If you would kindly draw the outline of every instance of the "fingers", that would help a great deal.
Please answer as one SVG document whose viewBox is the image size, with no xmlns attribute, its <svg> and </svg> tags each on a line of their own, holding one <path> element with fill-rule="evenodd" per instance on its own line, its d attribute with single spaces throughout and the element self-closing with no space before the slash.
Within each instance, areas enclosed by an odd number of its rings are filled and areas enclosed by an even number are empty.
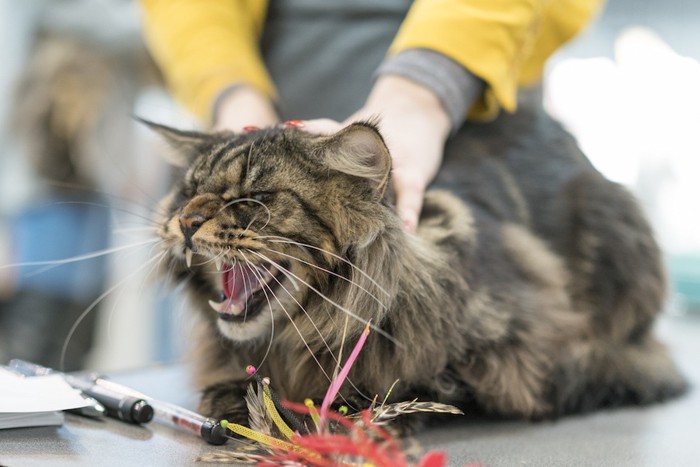
<svg viewBox="0 0 700 467">
<path fill-rule="evenodd" d="M 422 208 L 425 191 L 424 185 L 421 179 L 410 177 L 402 177 L 400 172 L 394 174 L 394 186 L 396 193 L 397 201 L 396 208 L 399 216 L 404 226 L 408 232 L 414 233 L 416 230 L 420 213 Z"/>
<path fill-rule="evenodd" d="M 389 119 L 383 134 L 392 154 L 394 165 L 392 173 L 392 179 L 396 196 L 396 206 L 397 212 L 404 226 L 408 232 L 414 233 L 417 227 L 426 188 L 436 172 L 442 158 L 442 150 L 443 138 L 434 136 L 439 132 L 432 132 L 420 121 L 416 124 L 397 117 L 393 122 Z M 299 128 L 305 132 L 317 134 L 330 134 L 339 131 L 355 119 L 356 115 L 342 123 L 328 119 L 319 119 L 303 121 Z"/>
<path fill-rule="evenodd" d="M 396 195 L 396 206 L 397 212 L 406 230 L 412 233 L 416 231 L 425 193 L 426 187 L 436 171 L 441 159 L 441 150 L 442 138 L 430 138 L 431 132 L 425 133 L 425 125 L 419 124 L 417 129 L 422 131 L 405 131 L 406 126 L 410 128 L 411 124 L 406 124 L 399 121 L 397 125 L 387 125 L 386 136 L 389 144 L 393 141 L 397 143 L 392 150 L 394 161 L 394 167 L 392 178 Z M 337 132 L 344 128 L 352 118 L 343 123 L 328 119 L 318 119 L 286 122 L 284 126 L 292 126 L 307 133 L 325 135 Z"/>
<path fill-rule="evenodd" d="M 399 215 L 406 230 L 411 233 L 415 233 L 417 228 L 420 211 L 422 207 L 424 192 L 412 190 L 403 193 L 398 199 L 397 210 Z"/>
<path fill-rule="evenodd" d="M 252 87 L 248 86 L 239 86 L 229 92 L 225 92 L 218 105 L 214 119 L 213 131 L 232 131 L 237 133 L 253 127 L 268 127 L 277 124 L 278 118 L 271 100 L 266 96 Z"/>
<path fill-rule="evenodd" d="M 343 128 L 342 124 L 334 120 L 330 119 L 314 119 L 312 120 L 308 120 L 302 121 L 300 126 L 298 128 L 306 132 L 316 134 L 331 134 L 336 132 Z"/>
</svg>

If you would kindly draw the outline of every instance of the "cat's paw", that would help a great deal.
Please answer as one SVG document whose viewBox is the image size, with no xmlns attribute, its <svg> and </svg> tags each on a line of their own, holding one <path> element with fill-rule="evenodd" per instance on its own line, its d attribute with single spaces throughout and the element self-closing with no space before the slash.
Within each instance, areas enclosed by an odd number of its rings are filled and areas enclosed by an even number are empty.
<svg viewBox="0 0 700 467">
<path fill-rule="evenodd" d="M 215 384 L 208 387 L 203 391 L 198 410 L 203 415 L 219 420 L 224 420 L 246 426 L 249 426 L 249 415 L 247 405 L 244 396 L 246 392 L 247 383 L 233 380 Z"/>
</svg>

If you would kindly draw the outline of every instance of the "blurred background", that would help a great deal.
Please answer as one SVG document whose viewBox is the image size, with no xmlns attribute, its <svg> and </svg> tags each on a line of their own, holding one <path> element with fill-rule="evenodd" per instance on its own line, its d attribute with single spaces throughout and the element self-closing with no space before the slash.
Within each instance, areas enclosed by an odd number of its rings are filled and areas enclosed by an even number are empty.
<svg viewBox="0 0 700 467">
<path fill-rule="evenodd" d="M 0 362 L 19 357 L 59 368 L 64 353 L 66 370 L 87 366 L 105 372 L 179 359 L 188 340 L 186 304 L 154 279 L 152 213 L 169 184 L 170 169 L 156 154 L 161 143 L 133 119 L 133 115 L 180 127 L 193 128 L 197 122 L 170 100 L 141 40 L 138 4 L 131 0 L 0 0 L 0 28 L 6 36 L 0 44 L 0 216 Z M 674 291 L 667 313 L 679 320 L 700 316 L 700 222 L 695 219 L 700 192 L 700 1 L 684 0 L 609 0 L 603 15 L 578 38 L 551 58 L 544 82 L 545 107 L 571 131 L 597 167 L 610 178 L 628 186 L 641 199 L 666 252 Z"/>
</svg>

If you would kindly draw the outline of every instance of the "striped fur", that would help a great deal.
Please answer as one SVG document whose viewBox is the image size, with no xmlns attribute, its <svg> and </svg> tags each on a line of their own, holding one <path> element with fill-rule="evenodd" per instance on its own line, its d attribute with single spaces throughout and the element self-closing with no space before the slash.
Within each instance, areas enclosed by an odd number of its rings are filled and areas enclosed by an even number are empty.
<svg viewBox="0 0 700 467">
<path fill-rule="evenodd" d="M 165 202 L 160 232 L 169 252 L 168 273 L 187 282 L 199 324 L 193 340 L 196 380 L 203 392 L 200 411 L 245 423 L 245 365 L 252 364 L 270 378 L 282 397 L 297 401 L 322 398 L 345 343 L 345 354 L 370 318 L 375 328 L 341 392 L 346 401 L 358 408 L 368 405 L 374 395 L 384 396 L 396 379 L 400 380 L 389 400 L 427 399 L 461 405 L 471 404 L 497 415 L 536 418 L 631 403 L 650 403 L 681 393 L 686 385 L 662 346 L 654 340 L 650 327 L 664 300 L 665 282 L 659 251 L 647 224 L 631 196 L 596 173 L 563 130 L 538 110 L 463 129 L 447 147 L 445 166 L 427 197 L 416 236 L 405 233 L 391 203 L 389 154 L 374 124 L 358 123 L 328 137 L 308 135 L 296 129 L 268 129 L 240 135 L 187 133 L 156 126 L 178 149 L 185 164 L 184 175 Z M 218 318 L 206 302 L 221 293 L 215 258 L 227 264 L 254 264 L 279 273 L 263 292 L 251 321 L 236 324 Z M 194 256 L 190 269 L 184 263 L 185 239 L 179 218 L 197 214 L 205 219 L 191 239 Z"/>
</svg>

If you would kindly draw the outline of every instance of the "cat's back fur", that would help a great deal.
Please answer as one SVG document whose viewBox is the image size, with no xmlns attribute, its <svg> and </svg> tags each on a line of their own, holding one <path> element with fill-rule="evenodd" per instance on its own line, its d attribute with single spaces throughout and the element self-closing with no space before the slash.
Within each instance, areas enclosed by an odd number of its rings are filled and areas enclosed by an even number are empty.
<svg viewBox="0 0 700 467">
<path fill-rule="evenodd" d="M 477 242 L 500 244 L 512 262 L 507 266 L 488 267 L 494 258 L 484 251 L 472 272 L 472 288 L 481 284 L 510 303 L 523 291 L 539 283 L 538 297 L 545 301 L 534 322 L 525 317 L 526 301 L 511 305 L 513 329 L 508 336 L 532 334 L 529 339 L 539 340 L 534 330 L 558 332 L 554 323 L 543 323 L 542 318 L 560 322 L 566 341 L 549 350 L 559 354 L 546 376 L 548 411 L 563 413 L 631 403 L 651 403 L 681 392 L 685 385 L 666 352 L 651 334 L 655 316 L 662 310 L 666 296 L 666 280 L 661 253 L 649 225 L 635 199 L 626 189 L 605 179 L 580 151 L 573 137 L 536 105 L 526 105 L 515 115 L 501 115 L 495 123 L 468 125 L 447 147 L 445 164 L 434 184 L 460 197 L 481 220 Z M 502 274 L 508 270 L 516 276 L 527 277 L 526 283 L 513 287 Z M 523 341 L 530 349 L 534 342 Z M 519 314 L 524 320 L 517 324 Z"/>
</svg>

